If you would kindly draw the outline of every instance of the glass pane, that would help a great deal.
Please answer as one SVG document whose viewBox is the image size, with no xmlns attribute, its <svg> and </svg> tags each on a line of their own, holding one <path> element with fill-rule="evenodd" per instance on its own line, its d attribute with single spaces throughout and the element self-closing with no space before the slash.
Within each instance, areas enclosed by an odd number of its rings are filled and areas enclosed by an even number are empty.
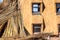
<svg viewBox="0 0 60 40">
<path fill-rule="evenodd" d="M 33 8 L 33 12 L 38 12 L 38 8 Z"/>
<path fill-rule="evenodd" d="M 57 8 L 57 15 L 60 15 L 60 8 Z"/>
<path fill-rule="evenodd" d="M 41 28 L 39 27 L 33 27 L 36 28 Z"/>
<path fill-rule="evenodd" d="M 40 28 L 34 28 L 34 32 L 40 32 Z"/>
<path fill-rule="evenodd" d="M 38 7 L 38 4 L 34 4 L 33 7 Z"/>
<path fill-rule="evenodd" d="M 60 8 L 59 7 L 58 12 L 60 12 Z"/>
<path fill-rule="evenodd" d="M 2 1 L 4 0 L 0 0 L 0 3 L 4 2 Z"/>
<path fill-rule="evenodd" d="M 39 28 L 41 27 L 37 25 L 35 26 L 33 27 L 35 28 Z"/>
<path fill-rule="evenodd" d="M 60 3 L 58 3 L 56 4 L 57 8 L 60 7 Z"/>
<path fill-rule="evenodd" d="M 41 32 L 41 25 L 39 24 L 33 24 L 33 31 L 34 33 L 39 32 Z"/>
</svg>

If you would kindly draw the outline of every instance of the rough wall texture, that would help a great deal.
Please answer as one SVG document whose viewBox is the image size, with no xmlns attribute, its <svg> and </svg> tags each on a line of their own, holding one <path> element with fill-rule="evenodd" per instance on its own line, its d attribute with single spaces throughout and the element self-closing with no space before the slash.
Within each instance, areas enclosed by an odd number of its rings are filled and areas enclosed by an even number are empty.
<svg viewBox="0 0 60 40">
<path fill-rule="evenodd" d="M 48 0 L 50 1 L 47 0 L 42 1 L 44 2 L 46 8 L 45 9 L 43 13 L 43 17 L 45 22 L 46 27 L 44 31 L 45 32 L 49 32 L 54 34 L 58 34 L 58 30 L 57 23 L 57 18 L 55 10 L 55 0 Z"/>
<path fill-rule="evenodd" d="M 45 4 L 45 8 L 44 12 L 40 13 L 43 15 L 32 15 L 32 3 L 36 3 L 34 2 L 38 3 L 42 3 L 42 0 L 28 0 L 24 1 L 22 0 L 21 3 L 22 3 L 21 8 L 23 16 L 24 22 L 24 24 L 29 33 L 32 34 L 33 33 L 32 24 L 35 23 L 33 24 L 38 24 L 39 23 L 43 25 L 42 23 L 44 22 L 42 20 L 44 19 L 46 27 L 44 31 L 45 32 L 49 33 L 58 34 L 58 29 L 57 25 L 59 22 L 58 18 L 59 19 L 60 19 L 59 16 L 56 15 L 56 10 L 55 3 L 60 1 L 58 0 L 48 0 L 50 1 L 46 0 L 43 0 L 44 4 Z M 28 4 L 27 5 L 27 3 L 28 3 Z M 24 4 L 25 4 L 25 5 L 24 6 Z"/>
</svg>

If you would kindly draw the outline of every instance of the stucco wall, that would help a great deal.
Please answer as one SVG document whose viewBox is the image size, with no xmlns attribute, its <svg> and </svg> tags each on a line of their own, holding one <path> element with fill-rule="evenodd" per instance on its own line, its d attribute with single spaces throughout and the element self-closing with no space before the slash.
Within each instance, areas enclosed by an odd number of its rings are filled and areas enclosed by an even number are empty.
<svg viewBox="0 0 60 40">
<path fill-rule="evenodd" d="M 50 2 L 48 0 L 44 0 L 45 2 L 47 2 L 45 3 L 46 7 L 45 11 L 40 13 L 44 15 L 32 15 L 32 3 L 36 2 L 36 3 L 39 3 L 39 2 L 42 3 L 42 0 L 27 0 L 25 1 L 25 0 L 20 0 L 20 4 L 21 5 L 20 8 L 21 8 L 21 12 L 23 16 L 24 25 L 25 27 L 28 31 L 30 34 L 33 34 L 32 24 L 34 23 L 36 24 L 36 23 L 41 23 L 42 24 L 43 23 L 43 17 L 45 15 L 44 19 L 45 19 L 45 22 L 46 22 L 46 28 L 44 32 L 46 32 L 47 31 L 48 33 L 53 32 L 53 34 L 57 34 L 58 33 L 58 28 L 57 25 L 58 23 L 60 23 L 60 15 L 58 16 L 56 15 L 56 9 L 55 8 L 57 7 L 55 5 L 56 2 L 60 2 L 60 0 L 50 0 Z M 43 14 L 43 13 L 46 13 L 46 14 Z M 48 3 L 46 4 L 46 3 Z M 46 14 L 48 14 L 46 15 Z M 49 2 L 49 3 L 48 2 Z M 47 19 L 48 18 L 48 19 Z"/>
</svg>

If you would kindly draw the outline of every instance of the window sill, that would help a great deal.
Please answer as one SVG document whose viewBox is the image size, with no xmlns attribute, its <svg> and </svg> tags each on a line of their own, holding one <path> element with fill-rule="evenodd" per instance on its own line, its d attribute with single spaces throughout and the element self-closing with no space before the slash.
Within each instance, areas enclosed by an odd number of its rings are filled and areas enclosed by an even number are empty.
<svg viewBox="0 0 60 40">
<path fill-rule="evenodd" d="M 33 34 L 39 34 L 41 32 L 36 32 Z"/>
<path fill-rule="evenodd" d="M 41 13 L 37 12 L 39 13 L 32 13 L 32 15 L 41 15 Z"/>
</svg>

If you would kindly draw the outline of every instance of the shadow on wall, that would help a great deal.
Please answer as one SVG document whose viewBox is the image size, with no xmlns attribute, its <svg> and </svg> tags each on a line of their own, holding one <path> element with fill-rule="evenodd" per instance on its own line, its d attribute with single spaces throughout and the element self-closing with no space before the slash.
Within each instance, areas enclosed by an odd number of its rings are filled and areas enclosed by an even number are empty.
<svg viewBox="0 0 60 40">
<path fill-rule="evenodd" d="M 43 32 L 45 28 L 46 27 L 44 19 L 43 20 Z"/>
<path fill-rule="evenodd" d="M 24 30 L 27 36 L 31 34 L 27 31 L 25 27 L 24 26 Z"/>
<path fill-rule="evenodd" d="M 7 27 L 8 22 L 7 24 L 7 22 L 3 24 L 5 25 L 2 26 L 2 30 L 0 32 L 0 39 L 2 37 L 4 32 Z"/>
</svg>

